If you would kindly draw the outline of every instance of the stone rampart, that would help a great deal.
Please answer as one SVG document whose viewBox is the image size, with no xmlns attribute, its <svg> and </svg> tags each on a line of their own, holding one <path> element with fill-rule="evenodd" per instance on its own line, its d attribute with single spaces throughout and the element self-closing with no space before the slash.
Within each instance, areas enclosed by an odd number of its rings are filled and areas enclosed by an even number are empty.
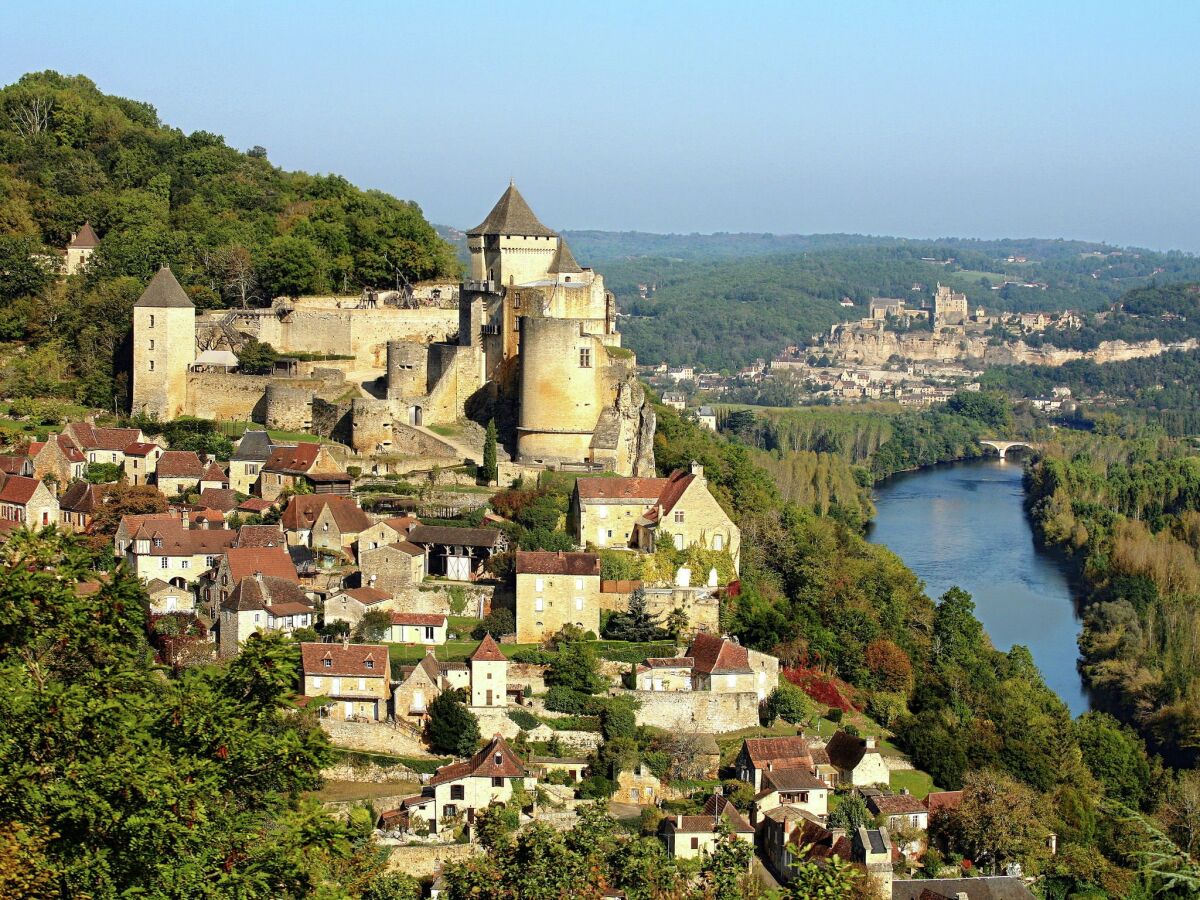
<svg viewBox="0 0 1200 900">
<path fill-rule="evenodd" d="M 759 725 L 759 701 L 756 692 L 721 693 L 706 691 L 639 691 L 619 691 L 623 695 L 633 696 L 641 705 L 636 714 L 638 724 L 654 726 L 668 730 L 717 734 Z"/>
<path fill-rule="evenodd" d="M 387 860 L 386 867 L 387 871 L 405 873 L 417 878 L 433 876 L 441 872 L 446 864 L 467 860 L 474 854 L 482 852 L 482 846 L 475 844 L 438 844 L 427 846 L 393 846 Z"/>
<path fill-rule="evenodd" d="M 347 722 L 325 718 L 320 721 L 321 726 L 335 746 L 346 749 L 403 756 L 428 756 L 427 752 L 418 739 L 409 733 L 382 722 Z"/>
<path fill-rule="evenodd" d="M 266 416 L 266 391 L 273 380 L 268 376 L 261 376 L 189 371 L 187 379 L 187 396 L 186 413 L 197 418 L 216 420 L 256 421 L 263 422 Z"/>
</svg>

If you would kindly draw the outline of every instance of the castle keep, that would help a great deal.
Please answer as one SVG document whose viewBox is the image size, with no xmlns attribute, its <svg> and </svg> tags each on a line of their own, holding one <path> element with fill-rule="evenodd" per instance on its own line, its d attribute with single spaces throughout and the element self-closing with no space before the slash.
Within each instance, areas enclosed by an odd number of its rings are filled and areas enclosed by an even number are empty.
<svg viewBox="0 0 1200 900">
<path fill-rule="evenodd" d="M 213 419 L 248 419 L 286 430 L 308 430 L 345 442 L 360 454 L 412 453 L 454 455 L 426 426 L 497 418 L 519 463 L 530 466 L 578 466 L 632 475 L 653 475 L 654 414 L 637 379 L 635 355 L 621 346 L 614 296 L 605 289 L 602 276 L 578 264 L 562 236 L 543 225 L 511 183 L 482 223 L 468 232 L 469 277 L 460 284 L 420 284 L 401 291 L 366 293 L 360 298 L 308 297 L 275 300 L 270 308 L 225 311 L 200 317 L 168 268 L 158 273 L 134 308 L 133 410 L 168 420 L 184 414 Z M 268 376 L 236 373 L 236 353 L 249 337 L 271 345 L 281 353 L 321 354 L 334 359 L 286 364 Z"/>
</svg>

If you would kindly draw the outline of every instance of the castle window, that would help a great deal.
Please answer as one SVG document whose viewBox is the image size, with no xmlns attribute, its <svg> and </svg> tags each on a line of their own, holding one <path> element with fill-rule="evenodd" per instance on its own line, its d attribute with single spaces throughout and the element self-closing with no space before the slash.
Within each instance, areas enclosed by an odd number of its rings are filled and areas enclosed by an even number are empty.
<svg viewBox="0 0 1200 900">
<path fill-rule="evenodd" d="M 148 328 L 155 328 L 155 317 L 152 313 L 149 317 L 149 321 Z"/>
<path fill-rule="evenodd" d="M 154 361 L 150 359 L 149 364 L 149 371 L 154 371 L 155 365 Z"/>
<path fill-rule="evenodd" d="M 154 339 L 150 339 L 149 342 L 149 350 L 154 350 L 155 348 L 155 343 Z"/>
<path fill-rule="evenodd" d="M 544 602 L 543 598 L 535 598 L 535 611 L 544 611 Z"/>
<path fill-rule="evenodd" d="M 581 348 L 579 352 L 579 365 L 583 368 L 590 368 L 592 364 L 591 359 L 591 348 Z"/>
<path fill-rule="evenodd" d="M 374 661 L 369 659 L 364 661 L 366 669 L 373 669 L 374 665 Z"/>
</svg>

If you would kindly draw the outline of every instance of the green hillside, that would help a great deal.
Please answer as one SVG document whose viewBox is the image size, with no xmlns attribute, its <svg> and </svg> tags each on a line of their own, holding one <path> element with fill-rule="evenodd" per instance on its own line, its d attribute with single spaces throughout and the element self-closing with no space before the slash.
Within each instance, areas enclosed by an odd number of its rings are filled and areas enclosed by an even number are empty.
<svg viewBox="0 0 1200 900">
<path fill-rule="evenodd" d="M 198 308 L 267 304 L 273 296 L 329 291 L 356 293 L 365 287 L 394 285 L 396 269 L 412 280 L 459 273 L 454 249 L 439 238 L 416 204 L 379 192 L 358 189 L 341 176 L 286 172 L 272 165 L 261 146 L 242 152 L 229 147 L 219 135 L 201 131 L 188 134 L 164 124 L 150 104 L 104 94 L 88 78 L 43 71 L 0 90 L 0 272 L 0 339 L 29 342 L 19 364 L 38 373 L 39 390 L 110 408 L 124 387 L 114 382 L 114 363 L 129 327 L 130 306 L 151 274 L 164 262 L 170 265 Z M 35 255 L 59 252 L 84 222 L 89 220 L 102 239 L 87 275 L 58 285 Z"/>
</svg>

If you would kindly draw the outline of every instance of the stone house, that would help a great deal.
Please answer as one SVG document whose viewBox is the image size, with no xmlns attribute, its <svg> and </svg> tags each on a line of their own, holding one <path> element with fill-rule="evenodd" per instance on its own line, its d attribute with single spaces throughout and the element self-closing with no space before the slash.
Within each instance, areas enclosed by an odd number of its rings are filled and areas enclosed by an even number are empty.
<svg viewBox="0 0 1200 900">
<path fill-rule="evenodd" d="M 85 222 L 78 233 L 73 233 L 66 247 L 65 260 L 65 274 L 69 276 L 83 272 L 91 256 L 100 245 L 100 241 L 90 222 Z"/>
<path fill-rule="evenodd" d="M 207 464 L 201 476 L 198 489 L 202 495 L 205 491 L 225 489 L 228 485 L 228 477 L 225 472 L 217 462 L 213 461 Z"/>
<path fill-rule="evenodd" d="M 84 481 L 77 481 L 70 484 L 59 499 L 60 515 L 60 523 L 64 529 L 77 533 L 84 533 L 90 529 L 95 511 L 101 502 L 102 489 L 98 486 Z"/>
<path fill-rule="evenodd" d="M 406 539 L 412 528 L 419 524 L 419 520 L 414 516 L 404 516 L 388 518 L 374 524 L 361 532 L 358 537 L 358 553 L 377 549 Z"/>
<path fill-rule="evenodd" d="M 469 705 L 478 708 L 493 708 L 507 705 L 507 696 L 520 688 L 508 684 L 508 662 L 493 639 L 488 634 L 472 655 L 467 664 L 439 661 L 435 657 L 435 646 L 428 646 L 425 658 L 415 666 L 406 666 L 401 668 L 401 680 L 393 692 L 393 708 L 396 716 L 423 719 L 429 704 L 444 690 L 465 690 Z"/>
<path fill-rule="evenodd" d="M 589 761 L 585 758 L 532 756 L 528 760 L 529 769 L 540 780 L 545 780 L 552 772 L 565 772 L 573 783 L 578 783 L 585 778 L 589 769 Z M 624 796 L 629 796 L 629 792 L 625 792 Z M 623 793 L 618 789 L 618 794 Z"/>
<path fill-rule="evenodd" d="M 866 798 L 867 807 L 874 815 L 883 817 L 884 823 L 892 835 L 901 830 L 910 829 L 926 831 L 928 827 L 929 812 L 924 803 L 905 790 L 897 794 L 871 793 Z M 904 855 L 913 856 L 920 854 L 925 843 L 921 840 L 915 840 L 898 847 Z"/>
<path fill-rule="evenodd" d="M 357 588 L 345 588 L 330 595 L 324 605 L 324 619 L 326 623 L 339 620 L 348 623 L 351 629 L 357 626 L 366 612 L 375 608 L 384 608 L 392 599 L 392 594 L 370 587 L 359 587 Z"/>
<path fill-rule="evenodd" d="M 512 797 L 514 784 L 528 792 L 531 803 L 537 782 L 501 735 L 497 734 L 485 746 L 469 760 L 440 767 L 422 794 L 432 799 L 429 823 L 431 831 L 438 831 L 450 820 L 463 819 L 468 825 L 474 822 L 476 812 L 494 803 L 507 803 Z"/>
<path fill-rule="evenodd" d="M 386 593 L 389 597 L 421 584 L 425 576 L 425 549 L 409 541 L 402 540 L 373 550 L 359 553 L 359 564 L 363 581 L 368 587 Z"/>
<path fill-rule="evenodd" d="M 635 668 L 638 689 L 648 691 L 692 691 L 692 678 L 694 659 L 690 657 L 673 657 L 671 658 L 647 658 Z"/>
<path fill-rule="evenodd" d="M 393 714 L 399 720 L 423 720 L 427 714 L 429 705 L 443 690 L 448 688 L 441 666 L 432 654 L 432 646 L 425 657 L 416 666 L 402 668 L 402 679 L 393 690 Z M 461 671 L 465 674 L 466 669 L 464 665 Z"/>
<path fill-rule="evenodd" d="M 267 432 L 262 430 L 247 430 L 239 441 L 230 459 L 228 478 L 230 486 L 234 491 L 243 494 L 253 494 L 260 477 L 262 467 L 270 457 L 274 448 Z"/>
<path fill-rule="evenodd" d="M 26 477 L 34 477 L 34 463 L 29 457 L 11 454 L 0 455 L 0 473 L 7 475 L 18 475 Z"/>
<path fill-rule="evenodd" d="M 178 587 L 158 578 L 151 578 L 145 586 L 150 614 L 161 614 L 177 612 L 196 613 L 195 598 L 191 590 Z"/>
<path fill-rule="evenodd" d="M 770 872 L 779 883 L 785 884 L 794 877 L 793 863 L 806 859 L 821 862 L 837 856 L 848 862 L 852 859 L 853 849 L 845 829 L 829 829 L 815 816 L 795 806 L 779 806 L 765 813 L 760 826 L 759 839 L 760 854 Z"/>
<path fill-rule="evenodd" d="M 353 499 L 333 494 L 309 494 L 291 496 L 280 518 L 280 523 L 287 535 L 289 544 L 349 553 L 358 539 L 360 533 L 371 527 L 371 520 Z"/>
<path fill-rule="evenodd" d="M 155 482 L 160 492 L 169 498 L 185 493 L 199 490 L 200 482 L 206 466 L 194 451 L 167 450 L 163 452 L 157 461 L 155 471 Z"/>
<path fill-rule="evenodd" d="M 566 624 L 572 624 L 595 635 L 600 633 L 600 560 L 598 554 L 573 552 L 516 551 L 516 622 L 518 642 L 537 642 L 556 633 Z"/>
<path fill-rule="evenodd" d="M 150 523 L 168 523 L 182 524 L 178 513 L 172 512 L 131 515 L 123 516 L 114 535 L 114 556 L 118 558 L 125 557 L 132 544 L 134 537 L 143 525 Z"/>
<path fill-rule="evenodd" d="M 322 697 L 331 701 L 323 708 L 323 714 L 333 719 L 379 721 L 387 720 L 390 693 L 390 667 L 387 646 L 377 644 L 323 643 L 301 643 L 303 696 L 308 697 Z"/>
<path fill-rule="evenodd" d="M 26 452 L 32 463 L 31 476 L 42 479 L 52 476 L 52 480 L 56 482 L 60 490 L 73 480 L 80 480 L 86 477 L 87 460 L 83 453 L 78 449 L 67 435 L 51 433 L 45 442 L 32 442 Z"/>
<path fill-rule="evenodd" d="M 315 619 L 315 611 L 299 584 L 284 578 L 256 574 L 241 579 L 222 603 L 219 622 L 219 654 L 226 658 L 236 655 L 245 641 L 256 632 L 277 630 L 288 634 L 298 629 L 311 627 Z"/>
<path fill-rule="evenodd" d="M 752 785 L 756 792 L 763 790 L 765 776 L 776 770 L 793 769 L 814 770 L 814 759 L 808 740 L 801 735 L 788 737 L 766 738 L 749 738 L 744 740 L 734 765 L 737 778 Z"/>
<path fill-rule="evenodd" d="M 702 406 L 697 409 L 696 416 L 697 423 L 702 427 L 714 432 L 718 430 L 717 416 L 714 409 L 710 406 Z"/>
<path fill-rule="evenodd" d="M 644 806 L 655 805 L 662 799 L 663 784 L 660 779 L 647 769 L 644 764 L 639 763 L 635 769 L 621 770 L 616 779 L 617 788 L 612 798 L 617 802 Z"/>
<path fill-rule="evenodd" d="M 387 640 L 393 643 L 441 645 L 447 641 L 447 619 L 445 615 L 405 612 L 392 612 Z"/>
<path fill-rule="evenodd" d="M 811 769 L 801 766 L 795 767 L 770 769 L 763 774 L 761 790 L 755 795 L 751 808 L 751 820 L 757 827 L 768 812 L 781 806 L 790 806 L 798 808 L 816 817 L 823 822 L 828 814 L 828 799 L 830 788 Z"/>
<path fill-rule="evenodd" d="M 126 550 L 127 561 L 138 576 L 146 580 L 157 578 L 180 587 L 196 583 L 212 569 L 234 543 L 236 532 L 226 529 L 186 528 L 180 520 L 149 518 L 138 528 Z"/>
<path fill-rule="evenodd" d="M 711 854 L 720 838 L 719 822 L 722 818 L 736 838 L 753 846 L 754 840 L 754 829 L 729 801 L 720 794 L 716 794 L 706 802 L 702 815 L 685 816 L 681 815 L 667 816 L 662 820 L 658 833 L 665 845 L 668 856 L 678 859 L 693 859 Z"/>
<path fill-rule="evenodd" d="M 652 554 L 662 534 L 669 534 L 671 543 L 679 550 L 694 546 L 730 554 L 736 572 L 740 566 L 740 531 L 711 494 L 701 465 L 693 462 L 687 472 L 677 471 L 667 478 L 579 478 L 573 493 L 568 518 L 575 539 L 582 547 L 591 544 L 597 547 L 630 547 Z"/>
<path fill-rule="evenodd" d="M 507 705 L 508 693 L 508 684 L 507 680 L 508 660 L 501 652 L 499 646 L 490 634 L 486 634 L 468 660 L 470 680 L 470 706 L 475 707 L 503 707 Z"/>
<path fill-rule="evenodd" d="M 750 650 L 732 639 L 698 632 L 690 643 L 684 656 L 671 658 L 649 658 L 635 668 L 638 689 L 645 691 L 705 691 L 717 693 L 756 693 L 760 702 L 778 686 L 778 659 L 769 655 Z"/>
<path fill-rule="evenodd" d="M 876 745 L 876 739 L 872 736 L 862 737 L 839 731 L 832 736 L 825 749 L 830 763 L 837 771 L 837 784 L 859 787 L 875 785 L 890 785 L 890 772 Z"/>
<path fill-rule="evenodd" d="M 265 500 L 275 500 L 286 490 L 295 488 L 298 483 L 304 481 L 313 493 L 350 494 L 351 477 L 341 468 L 323 445 L 313 442 L 307 442 L 296 445 L 274 447 L 270 455 L 262 465 L 258 482 L 259 495 Z"/>
<path fill-rule="evenodd" d="M 154 477 L 158 460 L 165 451 L 157 444 L 146 442 L 135 442 L 124 449 L 125 459 L 123 465 L 127 480 L 132 485 L 142 485 L 149 484 Z"/>
<path fill-rule="evenodd" d="M 60 506 L 55 494 L 42 480 L 16 475 L 4 475 L 0 483 L 0 519 L 34 529 L 38 529 L 49 525 L 57 525 L 60 521 Z"/>
<path fill-rule="evenodd" d="M 125 449 L 131 445 L 148 443 L 145 435 L 140 428 L 114 428 L 98 427 L 86 422 L 70 423 L 64 426 L 64 433 L 78 450 L 85 456 L 88 463 L 111 463 L 121 466 L 125 460 Z"/>
<path fill-rule="evenodd" d="M 205 575 L 201 590 L 208 603 L 210 613 L 214 619 L 228 597 L 244 578 L 259 575 L 275 577 L 299 584 L 300 580 L 294 562 L 284 548 L 279 546 L 259 547 L 255 546 L 245 547 L 231 546 L 214 558 Z"/>
</svg>

